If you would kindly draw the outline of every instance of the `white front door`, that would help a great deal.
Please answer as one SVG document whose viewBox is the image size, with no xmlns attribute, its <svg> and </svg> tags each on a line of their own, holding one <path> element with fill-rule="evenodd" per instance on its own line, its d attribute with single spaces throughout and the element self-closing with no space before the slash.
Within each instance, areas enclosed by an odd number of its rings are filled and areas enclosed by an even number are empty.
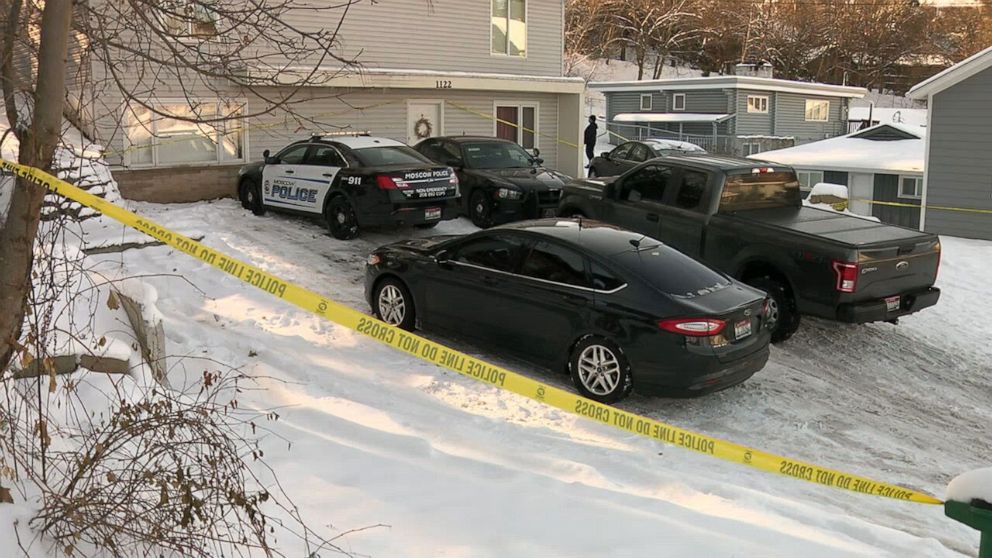
<svg viewBox="0 0 992 558">
<path fill-rule="evenodd" d="M 443 135 L 443 122 L 442 101 L 409 101 L 407 107 L 408 116 L 407 131 L 407 144 L 413 145 L 426 138 Z"/>
<path fill-rule="evenodd" d="M 871 205 L 863 201 L 854 201 L 857 200 L 874 200 L 874 175 L 870 173 L 851 173 L 849 183 L 849 209 L 856 214 L 869 216 L 872 215 Z"/>
</svg>

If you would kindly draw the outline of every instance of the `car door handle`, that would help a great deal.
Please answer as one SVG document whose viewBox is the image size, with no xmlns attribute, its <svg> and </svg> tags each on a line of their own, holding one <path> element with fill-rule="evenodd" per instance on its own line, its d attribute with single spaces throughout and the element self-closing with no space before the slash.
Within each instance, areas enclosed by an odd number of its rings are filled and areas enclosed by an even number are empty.
<svg viewBox="0 0 992 558">
<path fill-rule="evenodd" d="M 284 171 L 287 174 L 295 174 L 295 171 L 291 170 L 292 169 L 288 169 Z"/>
<path fill-rule="evenodd" d="M 322 176 L 325 177 L 331 178 L 335 176 L 335 174 L 333 173 L 323 173 Z"/>
<path fill-rule="evenodd" d="M 648 221 L 657 222 L 659 221 L 659 215 L 655 213 L 649 213 L 645 216 Z"/>
</svg>

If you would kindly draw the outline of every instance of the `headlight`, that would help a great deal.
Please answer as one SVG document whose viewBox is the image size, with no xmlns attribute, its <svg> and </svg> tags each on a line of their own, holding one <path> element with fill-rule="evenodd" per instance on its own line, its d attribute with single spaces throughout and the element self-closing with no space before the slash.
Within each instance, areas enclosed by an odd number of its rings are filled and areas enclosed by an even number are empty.
<svg viewBox="0 0 992 558">
<path fill-rule="evenodd" d="M 371 266 L 373 266 L 377 265 L 382 261 L 380 256 L 377 254 L 372 253 L 374 254 L 370 254 L 367 258 L 367 264 Z"/>
<path fill-rule="evenodd" d="M 504 187 L 500 187 L 497 191 L 497 197 L 501 199 L 516 200 L 520 200 L 523 196 L 523 192 L 519 190 Z"/>
</svg>

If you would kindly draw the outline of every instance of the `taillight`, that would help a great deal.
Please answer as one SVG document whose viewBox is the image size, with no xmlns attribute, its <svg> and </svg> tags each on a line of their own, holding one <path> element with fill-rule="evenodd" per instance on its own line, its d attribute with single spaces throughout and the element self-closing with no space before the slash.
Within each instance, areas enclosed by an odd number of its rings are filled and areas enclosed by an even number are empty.
<svg viewBox="0 0 992 558">
<path fill-rule="evenodd" d="M 450 185 L 457 187 L 459 186 L 459 180 L 455 171 L 455 170 L 449 167 L 449 169 L 448 169 L 450 173 L 449 181 Z"/>
<path fill-rule="evenodd" d="M 847 293 L 852 293 L 856 290 L 856 286 L 858 274 L 858 268 L 857 264 L 834 260 L 832 265 L 837 277 L 835 287 L 837 291 Z"/>
<path fill-rule="evenodd" d="M 719 333 L 725 328 L 726 324 L 724 320 L 709 318 L 678 318 L 674 319 L 658 320 L 658 326 L 663 330 L 692 337 L 706 337 L 715 335 Z"/>
<path fill-rule="evenodd" d="M 387 175 L 376 175 L 376 183 L 379 189 L 384 190 L 394 190 L 400 188 L 404 188 L 408 185 L 404 182 Z"/>
<path fill-rule="evenodd" d="M 937 254 L 938 257 L 937 266 L 935 273 L 935 280 L 939 274 L 939 272 L 942 256 L 942 252 L 940 243 L 938 242 L 936 246 Z"/>
</svg>

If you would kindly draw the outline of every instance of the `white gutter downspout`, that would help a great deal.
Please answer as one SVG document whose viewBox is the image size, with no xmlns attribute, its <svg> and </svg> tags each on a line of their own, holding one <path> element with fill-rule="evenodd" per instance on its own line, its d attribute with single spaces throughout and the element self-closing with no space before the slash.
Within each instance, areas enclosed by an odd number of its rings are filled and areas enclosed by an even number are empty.
<svg viewBox="0 0 992 558">
<path fill-rule="evenodd" d="M 925 231 L 926 212 L 928 193 L 928 187 L 930 171 L 931 167 L 930 162 L 930 145 L 931 133 L 933 126 L 932 116 L 934 112 L 933 97 L 932 93 L 927 96 L 927 119 L 925 137 L 925 141 L 924 170 L 922 187 L 919 231 Z"/>
</svg>

